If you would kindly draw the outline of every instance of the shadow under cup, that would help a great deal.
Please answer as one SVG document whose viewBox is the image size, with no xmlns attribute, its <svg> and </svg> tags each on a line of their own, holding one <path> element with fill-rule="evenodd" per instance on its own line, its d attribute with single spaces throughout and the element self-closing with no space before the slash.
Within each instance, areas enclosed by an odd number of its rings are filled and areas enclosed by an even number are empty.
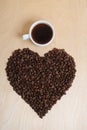
<svg viewBox="0 0 87 130">
<path fill-rule="evenodd" d="M 31 32 L 32 39 L 38 44 L 44 45 L 45 44 L 49 43 L 53 37 L 53 29 L 48 25 L 44 23 L 38 23 L 38 24 L 34 26 Z"/>
</svg>

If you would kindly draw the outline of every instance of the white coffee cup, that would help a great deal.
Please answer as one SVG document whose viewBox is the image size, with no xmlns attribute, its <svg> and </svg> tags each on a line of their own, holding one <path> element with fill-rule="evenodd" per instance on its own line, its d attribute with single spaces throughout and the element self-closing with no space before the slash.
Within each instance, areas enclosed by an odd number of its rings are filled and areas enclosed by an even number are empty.
<svg viewBox="0 0 87 130">
<path fill-rule="evenodd" d="M 29 30 L 29 33 L 28 34 L 24 34 L 23 36 L 23 40 L 27 40 L 30 39 L 35 45 L 40 46 L 44 46 L 48 45 L 53 41 L 55 34 L 54 28 L 51 23 L 50 23 L 47 21 L 43 20 L 39 20 L 39 21 L 34 22 L 31 26 Z M 51 35 L 47 34 L 49 36 L 49 40 L 47 42 L 46 40 L 48 39 L 45 38 L 46 43 L 45 41 L 45 43 L 42 43 L 38 42 L 33 38 L 32 31 L 35 30 L 33 29 L 39 25 L 40 27 L 40 25 L 44 25 L 45 27 L 45 25 L 49 27 L 50 29 L 50 34 Z M 38 40 L 40 36 L 39 37 L 40 34 L 38 34 L 37 37 Z M 44 33 L 45 37 L 46 37 L 46 33 Z M 39 29 L 40 29 L 40 28 L 39 27 Z M 44 40 L 44 39 L 43 38 L 43 40 Z"/>
</svg>

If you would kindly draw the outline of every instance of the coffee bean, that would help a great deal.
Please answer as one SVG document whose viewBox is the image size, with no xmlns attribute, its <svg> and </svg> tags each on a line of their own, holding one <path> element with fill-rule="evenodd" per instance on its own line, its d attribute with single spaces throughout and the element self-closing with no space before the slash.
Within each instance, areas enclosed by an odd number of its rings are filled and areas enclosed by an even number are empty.
<svg viewBox="0 0 87 130">
<path fill-rule="evenodd" d="M 39 116 L 41 118 L 46 114 L 57 101 L 58 100 L 65 94 L 66 94 L 66 90 L 68 90 L 72 84 L 73 80 L 75 76 L 75 72 L 76 72 L 74 59 L 70 55 L 66 53 L 64 49 L 58 49 L 54 48 L 53 50 L 48 52 L 49 53 L 44 54 L 44 57 L 40 57 L 38 54 L 27 48 L 22 49 L 24 50 L 19 49 L 14 51 L 8 60 L 6 68 L 6 72 L 8 77 L 8 79 L 14 90 L 15 91 L 32 107 Z"/>
</svg>

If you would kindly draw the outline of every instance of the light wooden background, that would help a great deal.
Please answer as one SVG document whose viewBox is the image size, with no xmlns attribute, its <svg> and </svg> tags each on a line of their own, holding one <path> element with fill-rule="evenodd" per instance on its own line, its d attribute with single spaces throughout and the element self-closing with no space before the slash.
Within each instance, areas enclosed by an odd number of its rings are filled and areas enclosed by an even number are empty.
<svg viewBox="0 0 87 130">
<path fill-rule="evenodd" d="M 87 130 L 87 0 L 4 0 L 0 0 L 0 130 Z M 76 64 L 77 71 L 75 79 L 71 88 L 67 91 L 67 95 L 63 96 L 61 100 L 57 102 L 49 112 L 43 119 L 40 119 L 35 112 L 31 109 L 29 105 L 27 104 L 15 93 L 7 80 L 5 70 L 7 59 L 15 49 L 23 48 L 27 47 L 37 52 L 41 55 L 55 47 L 59 48 L 63 48 L 70 54 L 74 57 Z M 52 23 L 55 28 L 56 34 L 54 41 L 49 46 L 45 47 L 38 47 L 34 45 L 29 41 L 22 41 L 22 34 L 27 33 L 30 26 L 33 22 L 41 19 L 45 19 Z"/>
</svg>

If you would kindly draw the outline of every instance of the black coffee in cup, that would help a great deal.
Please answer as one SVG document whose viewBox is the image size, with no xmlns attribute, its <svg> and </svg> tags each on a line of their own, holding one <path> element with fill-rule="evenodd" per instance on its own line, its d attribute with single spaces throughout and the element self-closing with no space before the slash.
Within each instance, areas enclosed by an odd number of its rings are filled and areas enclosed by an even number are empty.
<svg viewBox="0 0 87 130">
<path fill-rule="evenodd" d="M 44 44 L 48 43 L 51 39 L 53 35 L 53 31 L 51 27 L 49 25 L 42 23 L 37 25 L 33 28 L 33 29 L 31 34 L 34 41 L 39 44 Z"/>
</svg>

